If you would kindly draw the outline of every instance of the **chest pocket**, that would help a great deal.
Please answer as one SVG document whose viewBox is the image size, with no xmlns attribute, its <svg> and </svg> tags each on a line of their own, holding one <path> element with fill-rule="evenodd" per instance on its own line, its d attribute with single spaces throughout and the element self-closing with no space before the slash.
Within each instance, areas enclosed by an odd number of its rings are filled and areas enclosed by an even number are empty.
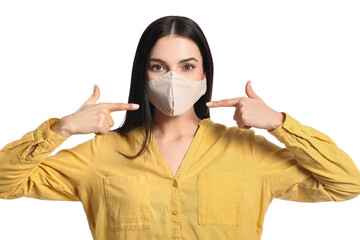
<svg viewBox="0 0 360 240">
<path fill-rule="evenodd" d="M 149 190 L 149 180 L 148 176 L 117 176 L 109 176 L 104 178 L 105 197 L 106 201 L 109 226 L 109 230 L 113 231 L 122 230 L 131 230 L 150 229 Z"/>
<path fill-rule="evenodd" d="M 225 225 L 239 227 L 241 226 L 242 210 L 243 191 L 244 173 L 234 172 L 205 172 L 198 175 L 198 221 L 199 225 Z"/>
</svg>

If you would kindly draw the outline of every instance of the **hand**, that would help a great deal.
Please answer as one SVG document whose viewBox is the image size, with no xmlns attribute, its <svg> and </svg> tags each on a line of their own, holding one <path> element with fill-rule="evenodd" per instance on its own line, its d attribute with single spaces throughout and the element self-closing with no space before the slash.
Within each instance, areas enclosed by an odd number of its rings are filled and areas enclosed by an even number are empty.
<svg viewBox="0 0 360 240">
<path fill-rule="evenodd" d="M 54 124 L 51 126 L 51 130 L 65 137 L 68 137 L 75 134 L 82 134 L 93 133 L 101 135 L 106 134 L 110 131 L 110 128 L 114 126 L 114 122 L 109 113 L 116 111 L 129 110 L 136 110 L 139 108 L 139 104 L 117 103 L 100 103 L 96 104 L 100 96 L 100 92 L 99 87 L 95 84 L 93 93 L 90 97 L 77 111 L 60 119 Z"/>
<path fill-rule="evenodd" d="M 248 81 L 245 88 L 246 93 L 248 97 L 242 97 L 209 102 L 207 106 L 212 108 L 219 107 L 236 107 L 236 109 L 233 118 L 237 123 L 238 127 L 241 128 L 248 129 L 252 127 L 263 129 L 270 131 L 274 130 L 284 122 L 285 118 L 284 114 L 276 111 L 267 106 L 263 100 L 255 93 L 251 86 L 251 81 Z"/>
</svg>

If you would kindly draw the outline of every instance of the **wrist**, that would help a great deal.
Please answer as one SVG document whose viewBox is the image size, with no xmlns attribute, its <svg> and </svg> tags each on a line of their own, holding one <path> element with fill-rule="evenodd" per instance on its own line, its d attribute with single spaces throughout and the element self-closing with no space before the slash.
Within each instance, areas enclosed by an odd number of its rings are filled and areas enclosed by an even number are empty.
<svg viewBox="0 0 360 240">
<path fill-rule="evenodd" d="M 267 130 L 270 132 L 276 129 L 284 123 L 285 119 L 285 114 L 281 112 L 278 112 L 277 117 L 274 118 L 274 121 L 271 128 Z"/>
<path fill-rule="evenodd" d="M 60 119 L 50 126 L 51 131 L 52 131 L 63 137 L 67 138 L 73 135 L 71 131 L 67 120 L 67 116 L 64 117 Z"/>
</svg>

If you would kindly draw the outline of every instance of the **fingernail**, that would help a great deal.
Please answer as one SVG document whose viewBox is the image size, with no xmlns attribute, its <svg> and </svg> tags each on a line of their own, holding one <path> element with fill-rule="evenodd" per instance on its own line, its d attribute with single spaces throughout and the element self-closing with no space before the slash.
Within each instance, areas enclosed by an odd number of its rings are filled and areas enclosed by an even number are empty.
<svg viewBox="0 0 360 240">
<path fill-rule="evenodd" d="M 93 92 L 95 92 L 96 87 L 95 86 L 97 85 L 94 85 L 93 88 Z"/>
<path fill-rule="evenodd" d="M 250 81 L 250 85 L 252 88 L 252 81 Z"/>
<path fill-rule="evenodd" d="M 213 103 L 211 102 L 207 102 L 206 104 L 208 107 L 213 105 Z"/>
<path fill-rule="evenodd" d="M 132 107 L 137 108 L 139 108 L 139 104 L 132 104 Z"/>
</svg>

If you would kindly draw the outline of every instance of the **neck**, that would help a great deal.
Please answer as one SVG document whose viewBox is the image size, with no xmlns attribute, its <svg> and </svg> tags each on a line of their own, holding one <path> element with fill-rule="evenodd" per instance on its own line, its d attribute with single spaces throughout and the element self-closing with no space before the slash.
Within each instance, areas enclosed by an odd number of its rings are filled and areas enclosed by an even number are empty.
<svg viewBox="0 0 360 240">
<path fill-rule="evenodd" d="M 160 137 L 164 139 L 175 139 L 187 136 L 194 136 L 194 135 L 198 128 L 200 120 L 195 113 L 193 106 L 185 113 L 181 115 L 173 117 L 167 115 L 163 113 L 155 108 L 152 124 L 153 133 L 156 137 Z"/>
</svg>

